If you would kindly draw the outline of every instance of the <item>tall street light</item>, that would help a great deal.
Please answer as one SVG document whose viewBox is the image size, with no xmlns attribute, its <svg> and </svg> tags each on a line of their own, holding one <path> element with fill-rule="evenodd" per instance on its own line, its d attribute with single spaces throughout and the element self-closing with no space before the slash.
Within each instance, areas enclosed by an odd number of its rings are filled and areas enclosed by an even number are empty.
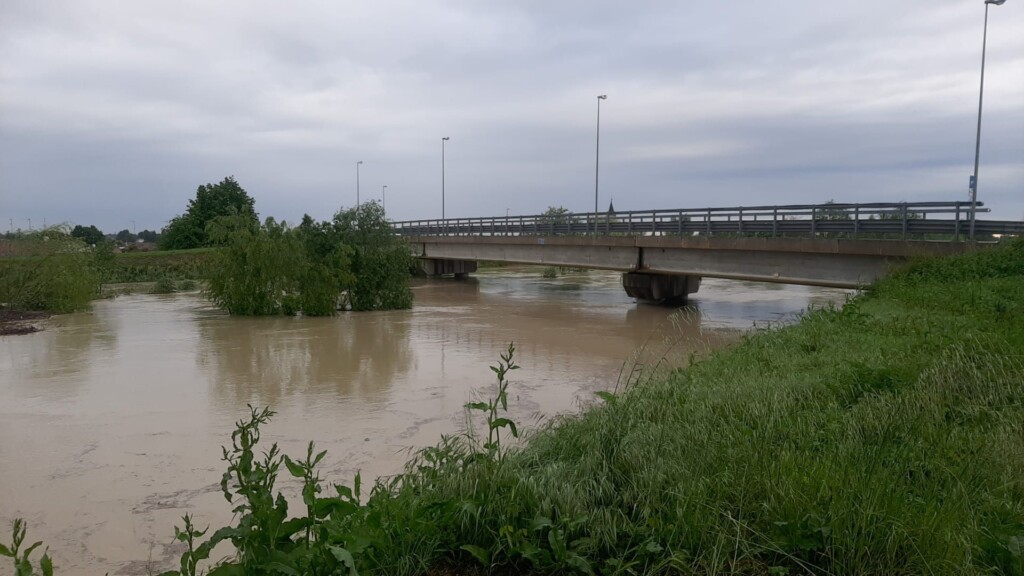
<svg viewBox="0 0 1024 576">
<path fill-rule="evenodd" d="M 386 190 L 388 186 L 383 184 L 382 189 L 382 208 L 385 213 L 386 213 Z"/>
<path fill-rule="evenodd" d="M 597 235 L 597 224 L 598 204 L 599 182 L 600 134 L 600 107 L 601 101 L 607 99 L 607 95 L 599 95 L 597 98 L 597 128 L 596 149 L 595 172 L 595 198 L 594 221 L 594 235 Z"/>
<path fill-rule="evenodd" d="M 976 149 L 974 167 L 974 172 L 970 182 L 971 213 L 969 237 L 973 240 L 975 235 L 976 208 L 980 153 L 980 141 L 983 97 L 984 79 L 985 60 L 986 54 L 988 13 L 990 4 L 999 5 L 1004 4 L 1006 0 L 985 0 L 985 13 L 983 33 L 983 44 L 980 87 L 979 92 L 979 106 L 976 139 Z"/>
<path fill-rule="evenodd" d="M 442 220 L 446 219 L 445 218 L 445 142 L 449 141 L 451 137 L 444 137 L 440 140 L 442 140 Z"/>
<path fill-rule="evenodd" d="M 359 180 L 360 182 L 359 174 L 360 170 L 359 169 L 360 165 L 363 164 L 363 161 L 357 161 L 356 164 L 357 188 L 357 213 L 360 205 L 360 185 Z"/>
</svg>

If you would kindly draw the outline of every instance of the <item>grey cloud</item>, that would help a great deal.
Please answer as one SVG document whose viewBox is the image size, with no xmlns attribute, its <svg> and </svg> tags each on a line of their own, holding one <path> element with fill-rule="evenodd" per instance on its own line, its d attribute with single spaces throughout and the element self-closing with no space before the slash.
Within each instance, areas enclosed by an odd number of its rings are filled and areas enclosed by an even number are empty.
<svg viewBox="0 0 1024 576">
<path fill-rule="evenodd" d="M 362 198 L 376 197 L 387 183 L 389 210 L 395 218 L 436 217 L 440 211 L 440 136 L 452 136 L 448 151 L 448 213 L 461 216 L 537 212 L 552 204 L 583 210 L 592 207 L 595 95 L 610 94 L 602 109 L 602 199 L 614 196 L 618 208 L 635 208 L 835 200 L 963 199 L 972 162 L 982 3 L 965 0 L 819 3 L 807 0 L 708 2 L 422 2 L 281 4 L 267 1 L 136 3 L 90 0 L 64 5 L 10 0 L 0 21 L 0 218 L 85 222 L 115 231 L 131 220 L 155 228 L 182 210 L 197 185 L 233 174 L 255 196 L 260 213 L 294 220 L 306 211 L 320 218 L 355 201 L 354 161 L 363 159 Z M 1024 214 L 1024 41 L 1024 9 L 1009 2 L 992 14 L 980 195 L 1005 218 Z"/>
</svg>

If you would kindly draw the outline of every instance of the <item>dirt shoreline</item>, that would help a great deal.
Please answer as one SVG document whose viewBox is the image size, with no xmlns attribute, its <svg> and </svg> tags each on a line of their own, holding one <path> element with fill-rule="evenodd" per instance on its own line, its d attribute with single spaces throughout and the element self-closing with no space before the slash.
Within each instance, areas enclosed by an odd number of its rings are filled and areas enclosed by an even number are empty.
<svg viewBox="0 0 1024 576">
<path fill-rule="evenodd" d="M 0 336 L 7 335 L 19 335 L 28 334 L 40 331 L 42 328 L 38 325 L 39 321 L 45 320 L 50 317 L 50 313 L 42 312 L 7 310 L 0 309 Z"/>
</svg>

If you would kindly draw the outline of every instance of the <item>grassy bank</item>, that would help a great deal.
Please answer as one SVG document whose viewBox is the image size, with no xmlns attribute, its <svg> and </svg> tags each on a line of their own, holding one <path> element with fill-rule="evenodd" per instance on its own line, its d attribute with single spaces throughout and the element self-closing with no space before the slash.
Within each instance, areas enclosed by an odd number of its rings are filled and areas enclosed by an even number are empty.
<svg viewBox="0 0 1024 576">
<path fill-rule="evenodd" d="M 1024 241 L 996 249 L 950 259 L 922 262 L 884 281 L 843 308 L 809 312 L 799 325 L 752 334 L 736 347 L 701 361 L 661 382 L 632 390 L 579 418 L 558 423 L 532 437 L 526 448 L 498 462 L 479 463 L 463 443 L 447 444 L 437 465 L 425 456 L 387 496 L 370 501 L 389 526 L 387 552 L 373 563 L 381 573 L 412 573 L 441 561 L 482 559 L 486 565 L 605 573 L 1024 574 Z"/>
</svg>

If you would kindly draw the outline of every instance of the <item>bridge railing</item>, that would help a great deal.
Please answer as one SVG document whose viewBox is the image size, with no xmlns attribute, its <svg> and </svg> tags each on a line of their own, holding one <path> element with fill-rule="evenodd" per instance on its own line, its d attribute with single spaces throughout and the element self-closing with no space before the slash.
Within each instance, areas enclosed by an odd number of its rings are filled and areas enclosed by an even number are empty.
<svg viewBox="0 0 1024 576">
<path fill-rule="evenodd" d="M 655 236 L 702 236 L 727 235 L 784 237 L 921 238 L 959 240 L 970 235 L 971 202 L 907 202 L 903 203 L 878 203 L 795 205 L 646 210 L 599 213 L 575 213 L 401 221 L 391 223 L 397 233 L 404 236 L 568 236 L 572 235 Z M 995 234 L 1024 235 L 1024 222 L 975 220 L 975 237 L 985 237 Z M 979 202 L 975 211 L 982 213 L 990 211 Z"/>
</svg>

